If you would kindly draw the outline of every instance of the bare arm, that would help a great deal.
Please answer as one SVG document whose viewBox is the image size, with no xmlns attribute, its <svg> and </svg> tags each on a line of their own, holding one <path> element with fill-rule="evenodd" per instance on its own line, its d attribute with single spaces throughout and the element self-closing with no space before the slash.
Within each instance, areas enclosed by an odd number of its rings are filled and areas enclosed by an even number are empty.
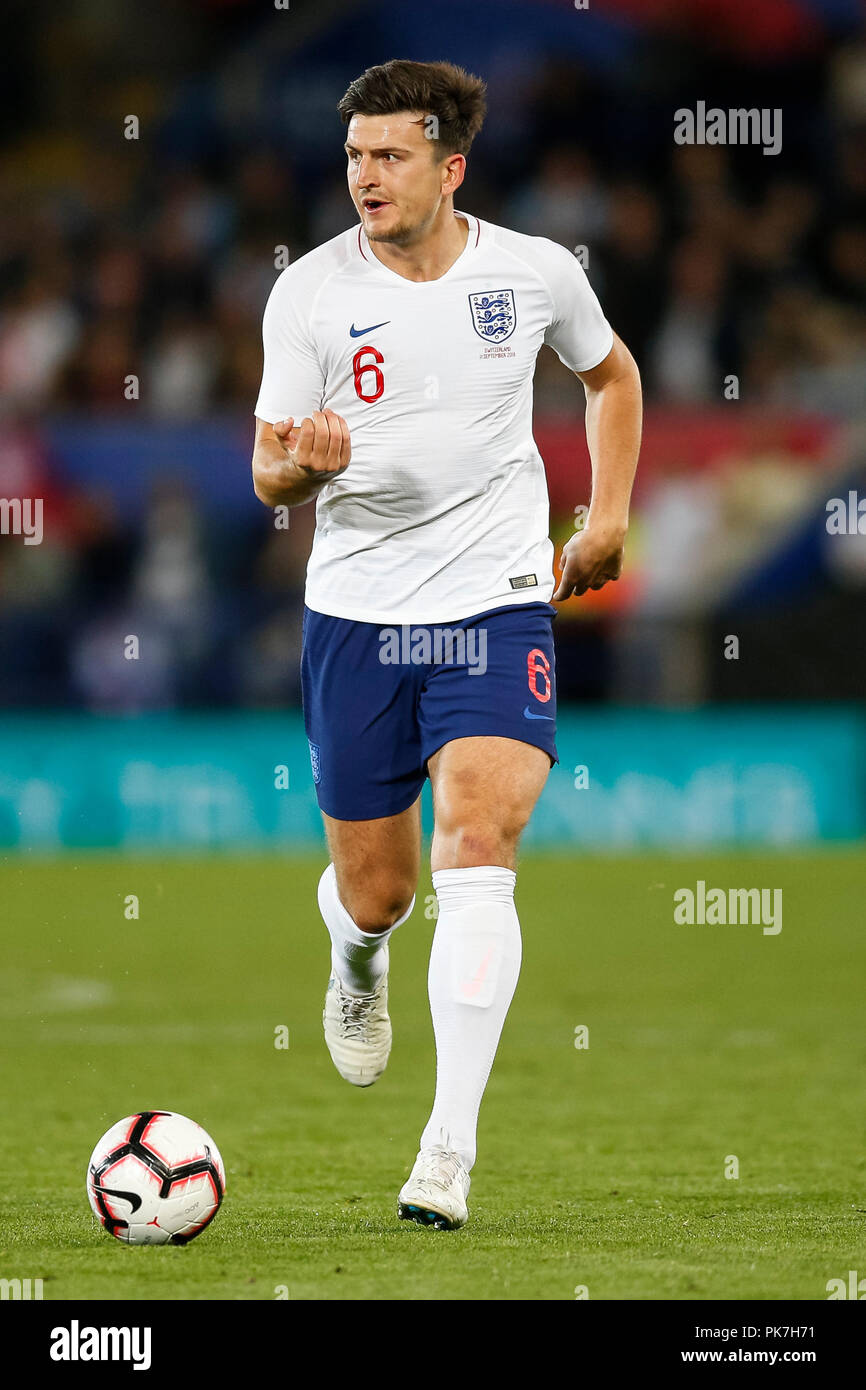
<svg viewBox="0 0 866 1390">
<path fill-rule="evenodd" d="M 315 411 L 296 426 L 292 417 L 273 425 L 257 418 L 252 464 L 254 490 L 258 498 L 268 507 L 301 505 L 317 495 L 323 486 L 341 474 L 349 464 L 351 453 L 349 430 L 345 420 L 331 410 Z"/>
<path fill-rule="evenodd" d="M 584 528 L 565 544 L 561 561 L 562 578 L 553 596 L 554 601 L 585 593 L 588 588 L 599 589 L 609 580 L 618 578 L 622 568 L 624 543 L 627 531 L 630 496 L 639 454 L 642 418 L 641 384 L 637 365 L 622 340 L 616 335 L 609 355 L 593 369 L 577 374 L 585 387 L 587 400 L 585 422 L 593 476 L 591 503 Z"/>
</svg>

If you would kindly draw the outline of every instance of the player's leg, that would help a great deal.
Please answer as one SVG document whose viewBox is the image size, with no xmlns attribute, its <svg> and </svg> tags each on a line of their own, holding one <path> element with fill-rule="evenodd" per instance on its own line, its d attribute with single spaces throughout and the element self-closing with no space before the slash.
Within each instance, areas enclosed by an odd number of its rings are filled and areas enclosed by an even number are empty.
<svg viewBox="0 0 866 1390">
<path fill-rule="evenodd" d="M 518 843 L 550 772 L 551 758 L 543 748 L 510 738 L 478 736 L 455 739 L 446 744 L 429 759 L 429 772 L 433 790 L 435 825 L 431 853 L 432 872 L 492 865 L 515 871 Z"/>
<path fill-rule="evenodd" d="M 331 969 L 323 1016 L 325 1039 L 335 1065 L 343 1078 L 359 1086 L 369 1085 L 383 1073 L 391 1047 L 391 1027 L 387 1009 L 389 936 L 412 912 L 420 858 L 420 792 L 425 776 L 415 718 L 417 670 L 381 662 L 380 628 L 373 624 L 350 621 L 305 609 L 302 660 L 304 712 L 318 802 L 324 819 L 331 860 L 320 879 L 317 902 L 331 939 Z"/>
<path fill-rule="evenodd" d="M 322 813 L 330 857 L 335 869 L 339 897 L 362 931 L 375 932 L 393 924 L 405 911 L 415 891 L 420 868 L 421 838 L 420 795 L 411 807 L 399 814 L 365 821 L 344 821 Z"/>
<path fill-rule="evenodd" d="M 435 827 L 431 861 L 439 910 L 430 959 L 428 987 L 437 1051 L 437 1076 L 435 1100 L 412 1175 L 400 1194 L 400 1215 L 450 1227 L 462 1225 L 467 1216 L 465 1200 L 475 1156 L 477 1115 L 521 966 L 521 934 L 514 903 L 517 845 L 557 755 L 555 744 L 555 682 L 552 621 L 556 611 L 546 604 L 519 610 L 499 610 L 466 621 L 476 632 L 475 650 L 487 653 L 483 672 L 442 666 L 428 683 L 422 708 L 424 743 L 434 795 Z"/>
<path fill-rule="evenodd" d="M 318 887 L 319 908 L 331 938 L 331 971 L 323 1014 L 325 1038 L 332 1060 L 343 1078 L 358 1086 L 369 1086 L 382 1075 L 391 1050 L 392 1033 L 388 1009 L 389 937 L 412 913 L 420 861 L 420 796 L 413 806 L 396 815 L 365 821 L 345 821 L 323 814 L 331 859 Z"/>
<path fill-rule="evenodd" d="M 476 1158 L 476 1131 L 479 1109 L 517 981 L 521 962 L 521 931 L 514 903 L 515 869 L 518 842 L 550 771 L 550 756 L 538 747 L 499 737 L 468 737 L 445 744 L 429 761 L 436 819 L 431 861 L 439 910 L 429 964 L 428 988 L 437 1052 L 436 1092 L 432 1112 L 422 1135 L 415 1170 L 401 1193 L 400 1214 L 432 1224 L 462 1225 L 467 1216 L 468 1175 Z"/>
<path fill-rule="evenodd" d="M 393 930 L 411 913 L 420 866 L 421 828 L 419 796 L 414 805 L 397 815 L 362 821 L 343 821 L 322 813 L 331 861 L 319 883 L 319 907 L 331 936 L 333 967 L 349 993 L 364 994 L 375 990 L 386 968 L 385 944 Z"/>
</svg>

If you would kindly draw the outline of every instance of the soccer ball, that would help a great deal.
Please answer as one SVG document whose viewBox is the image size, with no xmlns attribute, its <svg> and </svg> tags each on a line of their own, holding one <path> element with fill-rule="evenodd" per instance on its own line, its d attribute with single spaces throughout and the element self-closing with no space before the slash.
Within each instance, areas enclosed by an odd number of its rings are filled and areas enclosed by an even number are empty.
<svg viewBox="0 0 866 1390">
<path fill-rule="evenodd" d="M 128 1244 L 186 1244 L 202 1231 L 215 1217 L 225 1193 L 225 1169 L 218 1149 L 204 1129 L 190 1119 L 171 1111 L 140 1112 L 118 1122 L 100 1139 L 90 1159 L 87 1176 L 87 1192 L 92 1209 L 108 1233 Z"/>
</svg>

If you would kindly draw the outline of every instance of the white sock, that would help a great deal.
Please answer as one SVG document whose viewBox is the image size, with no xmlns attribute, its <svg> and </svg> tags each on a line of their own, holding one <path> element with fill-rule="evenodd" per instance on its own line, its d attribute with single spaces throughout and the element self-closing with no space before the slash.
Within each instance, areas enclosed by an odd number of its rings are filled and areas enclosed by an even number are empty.
<svg viewBox="0 0 866 1390">
<path fill-rule="evenodd" d="M 521 963 L 521 933 L 513 898 L 516 873 L 499 865 L 435 871 L 432 876 L 439 906 L 429 965 L 428 988 L 437 1051 L 437 1081 L 433 1109 L 421 1139 L 421 1148 L 439 1144 L 459 1153 L 468 1171 L 475 1163 L 477 1117 L 508 1009 L 515 991 Z"/>
<path fill-rule="evenodd" d="M 332 964 L 347 993 L 357 995 L 372 993 L 380 983 L 386 967 L 386 954 L 383 948 L 393 930 L 404 923 L 410 915 L 415 905 L 414 894 L 408 909 L 395 923 L 379 932 L 364 931 L 357 926 L 338 896 L 334 865 L 330 862 L 318 884 L 318 902 L 320 911 L 330 934 L 332 945 Z"/>
</svg>

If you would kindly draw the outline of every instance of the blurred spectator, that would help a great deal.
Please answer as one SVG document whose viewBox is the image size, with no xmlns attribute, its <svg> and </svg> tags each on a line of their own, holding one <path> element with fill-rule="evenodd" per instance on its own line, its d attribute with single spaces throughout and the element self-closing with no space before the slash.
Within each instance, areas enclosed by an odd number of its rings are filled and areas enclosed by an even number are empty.
<svg viewBox="0 0 866 1390">
<path fill-rule="evenodd" d="M 218 366 L 220 344 L 215 330 L 192 314 L 176 313 L 166 318 L 148 356 L 145 369 L 143 392 L 153 413 L 160 418 L 195 418 L 205 415 L 212 397 Z"/>
<path fill-rule="evenodd" d="M 679 244 L 674 254 L 668 305 L 651 350 L 650 378 L 661 395 L 671 401 L 697 403 L 722 399 L 723 379 L 727 364 L 723 361 L 721 336 L 725 321 L 726 262 L 722 250 L 693 237 Z"/>
<path fill-rule="evenodd" d="M 598 180 L 589 157 L 577 145 L 562 145 L 545 154 L 535 177 L 507 200 L 504 206 L 503 222 L 515 230 L 532 236 L 544 236 L 573 248 L 575 244 L 591 245 L 604 231 L 607 220 L 607 195 Z"/>
<path fill-rule="evenodd" d="M 590 261 L 589 272 L 602 297 L 606 314 L 639 363 L 646 362 L 650 341 L 657 330 L 666 300 L 666 262 L 663 240 L 663 218 L 658 196 L 638 183 L 630 182 L 616 187 L 611 195 L 609 227 L 598 259 Z"/>
<path fill-rule="evenodd" d="M 0 313 L 0 403 L 5 406 L 36 408 L 44 406 L 50 399 L 62 367 L 80 335 L 80 318 L 69 297 L 67 284 L 61 274 L 47 272 L 43 266 L 42 273 L 33 272 L 19 290 L 13 291 Z"/>
</svg>

